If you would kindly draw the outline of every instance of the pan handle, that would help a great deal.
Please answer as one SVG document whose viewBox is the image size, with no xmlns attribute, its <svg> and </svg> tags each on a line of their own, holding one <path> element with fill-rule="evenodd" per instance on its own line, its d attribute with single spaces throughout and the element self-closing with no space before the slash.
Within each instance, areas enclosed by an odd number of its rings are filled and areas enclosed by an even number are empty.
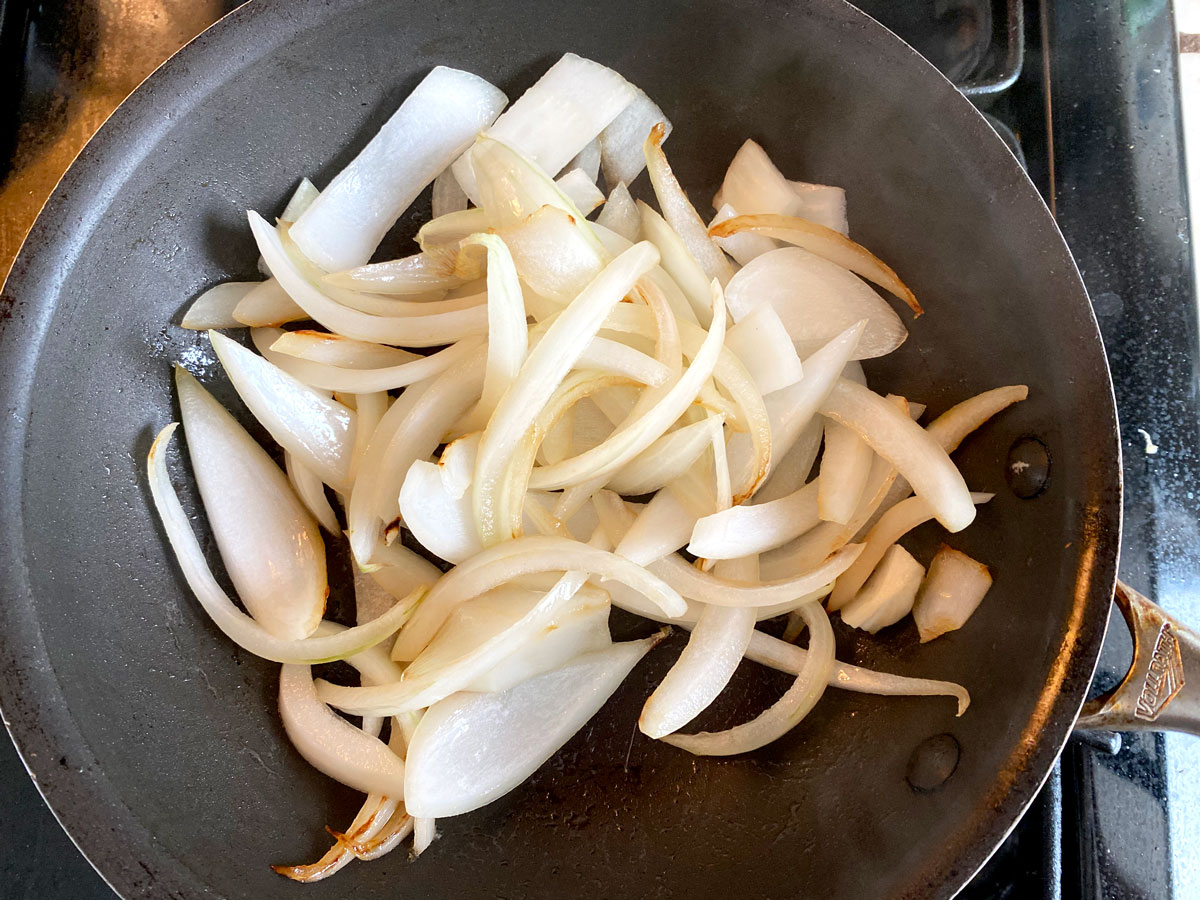
<svg viewBox="0 0 1200 900">
<path fill-rule="evenodd" d="M 1076 725 L 1077 730 L 1132 731 L 1136 730 L 1177 731 L 1200 735 L 1200 635 L 1175 619 L 1146 597 L 1118 581 L 1114 598 L 1131 631 L 1134 647 L 1133 662 L 1123 681 L 1112 691 L 1087 702 Z"/>
</svg>

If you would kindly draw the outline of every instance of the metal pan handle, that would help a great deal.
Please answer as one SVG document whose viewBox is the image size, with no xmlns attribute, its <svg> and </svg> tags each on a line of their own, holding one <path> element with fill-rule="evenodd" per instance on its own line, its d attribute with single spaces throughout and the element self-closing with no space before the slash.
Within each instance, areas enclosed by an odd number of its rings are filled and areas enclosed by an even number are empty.
<svg viewBox="0 0 1200 900">
<path fill-rule="evenodd" d="M 1134 648 L 1133 661 L 1124 679 L 1113 691 L 1089 701 L 1084 706 L 1076 726 L 1080 730 L 1132 731 L 1136 730 L 1177 731 L 1200 735 L 1200 635 L 1168 614 L 1154 602 L 1118 581 L 1115 593 L 1115 600 L 1131 631 Z"/>
</svg>

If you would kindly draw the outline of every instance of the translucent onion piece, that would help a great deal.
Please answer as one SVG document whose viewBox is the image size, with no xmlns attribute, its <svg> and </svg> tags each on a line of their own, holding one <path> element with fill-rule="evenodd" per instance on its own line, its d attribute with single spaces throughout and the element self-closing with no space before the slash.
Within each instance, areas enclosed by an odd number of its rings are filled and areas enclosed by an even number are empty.
<svg viewBox="0 0 1200 900">
<path fill-rule="evenodd" d="M 422 252 L 403 258 L 368 264 L 326 275 L 322 280 L 324 284 L 342 288 L 396 296 L 419 295 L 460 286 L 466 281 L 479 276 L 478 267 L 465 263 L 470 258 L 447 252 Z M 465 262 L 462 268 L 455 263 L 461 259 Z"/>
<path fill-rule="evenodd" d="M 169 480 L 165 459 L 166 446 L 177 425 L 173 422 L 160 432 L 151 448 L 147 461 L 148 476 L 153 500 L 185 578 L 208 615 L 226 636 L 251 653 L 276 662 L 313 664 L 341 659 L 370 648 L 392 634 L 410 618 L 423 592 L 415 592 L 379 618 L 367 624 L 331 635 L 292 640 L 276 638 L 236 607 L 216 582 L 191 529 L 190 523 Z"/>
<path fill-rule="evenodd" d="M 722 416 L 712 416 L 663 435 L 608 479 L 607 486 L 619 494 L 638 495 L 655 492 L 688 470 L 701 455 L 717 440 L 724 442 Z"/>
<path fill-rule="evenodd" d="M 604 195 L 596 186 L 593 178 L 589 177 L 582 169 L 574 168 L 558 178 L 555 183 L 559 188 L 585 216 L 589 214 L 605 201 Z"/>
<path fill-rule="evenodd" d="M 742 232 L 727 236 L 712 233 L 715 227 L 728 220 L 737 217 L 738 213 L 730 204 L 726 203 L 719 208 L 709 227 L 709 233 L 715 244 L 735 259 L 739 265 L 744 266 L 757 257 L 778 248 L 778 243 L 768 237 L 748 232 Z"/>
<path fill-rule="evenodd" d="M 509 536 L 502 532 L 513 518 L 503 482 L 505 474 L 523 436 L 601 326 L 608 311 L 628 293 L 636 282 L 658 259 L 658 252 L 650 245 L 643 242 L 612 261 L 550 326 L 542 340 L 531 350 L 517 378 L 500 401 L 482 438 L 473 490 L 474 511 L 484 543 L 488 545 Z"/>
<path fill-rule="evenodd" d="M 276 329 L 272 332 L 276 337 L 269 347 L 274 352 L 313 362 L 351 369 L 373 369 L 399 365 L 418 360 L 421 356 L 398 348 L 371 342 L 355 340 L 331 333 L 309 330 L 284 331 Z"/>
<path fill-rule="evenodd" d="M 704 605 L 685 649 L 644 705 L 638 724 L 641 731 L 654 739 L 678 730 L 707 708 L 728 683 L 744 654 L 754 631 L 755 609 Z M 750 581 L 757 577 L 757 560 L 752 557 L 720 563 L 715 571 L 718 575 L 739 581 Z"/>
<path fill-rule="evenodd" d="M 341 529 L 336 516 L 325 494 L 324 485 L 316 475 L 296 460 L 293 455 L 285 451 L 284 456 L 287 478 L 296 496 L 316 521 L 331 534 L 338 535 Z"/>
<path fill-rule="evenodd" d="M 218 332 L 210 331 L 210 340 L 231 381 L 249 410 L 285 450 L 292 453 L 325 482 L 342 492 L 347 490 L 356 421 L 354 411 L 317 392 L 236 342 Z"/>
<path fill-rule="evenodd" d="M 791 602 L 820 590 L 847 569 L 864 549 L 862 545 L 850 544 L 840 548 L 820 565 L 806 572 L 784 580 L 749 583 L 737 582 L 708 573 L 698 571 L 678 556 L 668 556 L 649 565 L 646 569 L 684 597 L 714 605 L 736 607 L 758 607 Z"/>
<path fill-rule="evenodd" d="M 932 436 L 909 418 L 908 414 L 867 388 L 841 378 L 819 409 L 823 415 L 854 430 L 876 453 L 889 460 L 910 483 L 916 492 L 927 500 L 941 523 L 951 532 L 959 531 L 971 523 L 975 515 L 974 505 L 961 475 L 944 450 Z"/>
<path fill-rule="evenodd" d="M 393 650 L 393 659 L 410 661 L 425 647 L 457 604 L 520 576 L 551 571 L 582 571 L 601 580 L 615 580 L 635 589 L 668 615 L 680 615 L 687 607 L 677 592 L 659 578 L 620 556 L 566 538 L 535 536 L 515 539 L 489 548 L 447 573 L 430 592 L 420 611 L 399 636 Z"/>
<path fill-rule="evenodd" d="M 841 609 L 856 595 L 890 547 L 906 533 L 934 517 L 935 512 L 931 504 L 923 497 L 917 496 L 902 501 L 882 516 L 866 536 L 866 547 L 854 565 L 838 580 L 828 605 L 831 611 Z M 994 495 L 989 493 L 970 493 L 972 503 L 979 504 L 988 502 Z"/>
<path fill-rule="evenodd" d="M 176 383 L 191 462 L 206 513 L 229 576 L 251 615 L 272 635 L 294 641 L 311 635 L 321 620 L 327 588 L 324 544 L 316 524 L 290 487 L 286 478 L 269 456 L 240 425 L 186 370 L 176 367 Z"/>
<path fill-rule="evenodd" d="M 580 369 L 596 369 L 610 373 L 624 375 L 633 380 L 649 386 L 659 386 L 671 379 L 671 373 L 666 365 L 627 345 L 597 336 L 589 344 L 576 362 L 576 367 Z"/>
<path fill-rule="evenodd" d="M 682 241 L 691 255 L 701 267 L 708 279 L 716 279 L 724 288 L 733 274 L 733 269 L 723 252 L 709 237 L 706 226 L 687 197 L 674 175 L 661 146 L 664 136 L 664 125 L 660 123 L 653 127 L 643 146 L 649 176 L 664 217 Z"/>
<path fill-rule="evenodd" d="M 751 721 L 722 732 L 707 732 L 694 735 L 668 735 L 663 740 L 697 755 L 732 755 L 757 749 L 781 737 L 793 728 L 811 711 L 826 689 L 835 664 L 835 641 L 828 617 L 818 603 L 810 603 L 800 608 L 799 612 L 804 618 L 810 632 L 810 644 L 807 656 L 796 681 L 776 703 Z"/>
<path fill-rule="evenodd" d="M 739 149 L 730 163 L 721 187 L 713 199 L 713 208 L 720 209 L 727 204 L 743 214 L 766 213 L 776 213 L 795 216 L 799 202 L 793 187 L 779 171 L 761 146 L 753 140 L 746 140 Z"/>
<path fill-rule="evenodd" d="M 472 208 L 443 214 L 428 221 L 418 230 L 416 241 L 423 251 L 427 252 L 436 248 L 444 248 L 457 245 L 459 241 L 475 233 L 486 230 L 489 226 L 489 217 L 484 209 Z"/>
<path fill-rule="evenodd" d="M 528 347 L 528 334 L 524 301 L 513 258 L 503 240 L 495 235 L 479 233 L 464 240 L 463 246 L 479 245 L 487 249 L 487 297 L 489 325 L 487 355 L 482 393 L 477 409 L 483 414 L 490 415 L 494 410 L 500 398 L 512 383 L 525 359 Z"/>
<path fill-rule="evenodd" d="M 405 762 L 379 739 L 369 735 L 334 713 L 318 699 L 310 668 L 306 665 L 284 664 L 280 675 L 279 708 L 284 727 L 292 744 L 311 765 L 338 782 L 367 793 L 377 793 L 400 799 L 404 796 Z"/>
<path fill-rule="evenodd" d="M 842 619 L 846 624 L 873 634 L 899 621 L 910 612 L 925 573 L 924 568 L 906 549 L 895 543 L 888 550 L 865 585 L 842 610 Z"/>
<path fill-rule="evenodd" d="M 738 505 L 699 519 L 695 524 L 687 550 L 695 556 L 707 559 L 731 559 L 759 553 L 782 545 L 818 524 L 818 482 L 814 481 L 792 494 L 774 501 L 752 505 Z"/>
<path fill-rule="evenodd" d="M 319 195 L 319 191 L 308 178 L 303 177 L 280 215 L 281 220 L 294 223 L 304 211 L 308 209 Z"/>
<path fill-rule="evenodd" d="M 641 511 L 632 525 L 622 536 L 609 535 L 614 540 L 615 552 L 636 563 L 644 566 L 673 553 L 687 543 L 698 517 L 691 512 L 670 489 L 657 492 Z"/>
<path fill-rule="evenodd" d="M 593 185 L 597 184 L 600 172 L 601 152 L 599 136 L 592 140 L 565 166 L 565 170 L 569 172 L 575 169 L 583 171 Z"/>
<path fill-rule="evenodd" d="M 635 97 L 636 89 L 612 69 L 568 52 L 544 73 L 541 78 L 504 112 L 486 132 L 488 136 L 511 146 L 529 158 L 553 177 L 607 126 Z M 475 177 L 485 177 L 463 159 L 454 164 L 453 170 L 464 190 L 475 202 L 480 200 L 475 187 Z"/>
<path fill-rule="evenodd" d="M 339 871 L 355 859 L 355 854 L 340 835 L 335 844 L 316 863 L 290 866 L 272 865 L 272 871 L 301 883 L 313 883 L 329 877 Z M 387 798 L 380 794 L 369 794 L 349 827 L 345 836 L 346 841 L 368 841 L 381 831 L 399 806 L 400 801 Z"/>
<path fill-rule="evenodd" d="M 913 612 L 922 644 L 951 631 L 961 628 L 978 607 L 992 584 L 992 578 L 987 566 L 958 551 L 943 545 L 935 555 L 930 565 L 929 572 L 916 599 Z"/>
<path fill-rule="evenodd" d="M 726 337 L 726 346 L 746 367 L 761 393 L 765 395 L 796 383 L 803 377 L 803 367 L 794 345 L 773 307 L 762 303 L 729 330 Z"/>
<path fill-rule="evenodd" d="M 819 417 L 813 417 L 800 431 L 793 445 L 774 466 L 770 474 L 753 498 L 757 505 L 786 497 L 803 487 L 810 475 L 821 445 L 824 431 L 823 422 Z M 773 461 L 780 459 L 773 453 Z"/>
<path fill-rule="evenodd" d="M 233 314 L 240 301 L 253 290 L 259 287 L 259 282 L 226 282 L 207 289 L 196 298 L 189 307 L 180 324 L 185 329 L 202 330 L 240 327 L 242 323 L 237 320 Z"/>
<path fill-rule="evenodd" d="M 608 258 L 574 215 L 552 205 L 545 205 L 518 224 L 503 228 L 498 232 L 511 252 L 517 271 L 523 281 L 539 294 L 561 305 L 569 303 L 601 270 Z"/>
<path fill-rule="evenodd" d="M 370 579 L 389 594 L 395 600 L 399 600 L 418 590 L 424 591 L 432 586 L 442 575 L 441 571 L 421 556 L 398 542 L 377 548 L 374 558 L 374 568 L 369 574 Z M 383 610 L 379 610 L 372 618 L 382 614 Z"/>
<path fill-rule="evenodd" d="M 466 491 L 447 484 L 443 466 L 418 459 L 410 465 L 398 497 L 398 508 L 403 521 L 423 547 L 443 559 L 456 564 L 481 551 L 482 547 L 472 513 L 471 497 Z M 471 463 L 475 454 L 468 449 Z M 463 443 L 464 437 L 451 446 Z"/>
<path fill-rule="evenodd" d="M 408 753 L 405 801 L 410 812 L 419 816 L 437 817 L 463 814 L 491 802 L 521 784 L 594 715 L 658 638 L 615 644 L 609 649 L 583 656 L 568 665 L 526 681 L 499 694 L 458 693 L 429 708 L 417 729 Z M 506 753 L 494 752 L 497 746 L 506 746 Z"/>
<path fill-rule="evenodd" d="M 725 313 L 722 293 L 718 284 L 711 285 L 712 309 L 712 325 L 701 347 L 684 373 L 672 384 L 659 389 L 661 393 L 641 416 L 625 423 L 597 447 L 555 465 L 535 469 L 530 481 L 531 488 L 555 489 L 614 472 L 653 443 L 689 407 L 705 381 L 711 376 L 723 344 L 725 332 Z"/>
<path fill-rule="evenodd" d="M 833 422 L 825 424 L 825 448 L 822 458 L 818 505 L 820 517 L 824 520 L 845 524 L 852 517 L 864 490 L 873 460 L 873 454 L 869 446 L 852 430 Z"/>
<path fill-rule="evenodd" d="M 843 235 L 848 235 L 849 231 L 846 208 L 846 194 L 843 188 L 828 185 L 807 183 L 799 181 L 790 181 L 789 184 L 799 200 L 799 205 L 792 214 L 807 220 L 827 227 Z"/>
<path fill-rule="evenodd" d="M 341 271 L 366 263 L 387 231 L 427 185 L 469 146 L 479 132 L 493 122 L 507 101 L 503 93 L 486 81 L 469 73 L 438 65 L 418 85 L 361 152 L 336 177 L 297 220 L 291 235 L 305 256 L 327 271 Z M 273 273 L 278 274 L 268 258 Z"/>
<path fill-rule="evenodd" d="M 277 326 L 296 321 L 302 321 L 309 318 L 308 314 L 293 301 L 276 279 L 270 277 L 250 291 L 239 301 L 232 314 L 232 318 L 242 325 L 253 327 L 266 326 Z"/>
<path fill-rule="evenodd" d="M 635 87 L 635 97 L 625 109 L 600 133 L 601 167 L 610 190 L 619 183 L 632 184 L 645 167 L 644 144 L 653 126 L 662 125 L 662 140 L 669 136 L 673 127 L 661 109 L 643 92 Z"/>
<path fill-rule="evenodd" d="M 749 231 L 801 247 L 880 286 L 902 299 L 918 317 L 923 311 L 914 294 L 889 266 L 865 248 L 833 229 L 796 217 L 777 215 L 756 214 L 739 216 L 714 226 L 710 233 L 715 237 L 724 237 Z"/>
<path fill-rule="evenodd" d="M 709 298 L 709 280 L 701 266 L 691 254 L 685 244 L 663 217 L 640 200 L 636 203 L 640 214 L 641 233 L 644 239 L 654 244 L 660 252 L 662 268 L 684 294 L 695 317 L 701 325 L 707 327 L 711 313 Z"/>
<path fill-rule="evenodd" d="M 957 715 L 961 716 L 970 704 L 969 692 L 956 683 L 909 677 L 880 672 L 836 661 L 827 683 L 832 687 L 855 692 L 891 696 L 949 696 L 957 700 Z M 790 674 L 798 675 L 804 666 L 809 654 L 806 650 L 757 630 L 753 633 L 745 658 Z"/>
<path fill-rule="evenodd" d="M 414 834 L 412 854 L 415 859 L 431 845 L 436 836 L 435 819 L 431 818 L 414 818 Z"/>
<path fill-rule="evenodd" d="M 407 814 L 406 809 L 400 808 L 393 815 L 386 825 L 374 838 L 353 843 L 349 846 L 355 857 L 363 861 L 375 860 L 387 854 L 405 840 L 415 831 L 415 819 Z"/>
<path fill-rule="evenodd" d="M 458 182 L 451 169 L 448 168 L 436 177 L 433 182 L 431 206 L 431 218 L 437 218 L 447 214 L 466 210 L 468 206 L 468 199 Z"/>
<path fill-rule="evenodd" d="M 361 393 L 354 395 L 357 419 L 355 441 L 351 465 L 351 479 L 356 478 L 370 440 L 389 406 L 390 398 L 386 392 L 378 392 Z"/>
<path fill-rule="evenodd" d="M 639 239 L 640 227 L 640 217 L 637 207 L 624 182 L 618 182 L 611 190 L 605 203 L 596 221 L 597 225 L 610 230 L 631 242 L 635 242 Z"/>
</svg>

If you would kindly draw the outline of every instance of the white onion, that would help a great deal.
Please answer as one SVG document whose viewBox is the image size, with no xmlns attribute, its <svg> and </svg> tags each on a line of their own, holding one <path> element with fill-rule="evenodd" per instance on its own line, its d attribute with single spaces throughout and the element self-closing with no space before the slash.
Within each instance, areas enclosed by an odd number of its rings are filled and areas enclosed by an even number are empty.
<svg viewBox="0 0 1200 900">
<path fill-rule="evenodd" d="M 839 187 L 792 180 L 789 184 L 799 200 L 799 204 L 791 214 L 824 226 L 845 235 L 849 234 L 847 215 L 846 193 L 844 189 Z"/>
<path fill-rule="evenodd" d="M 232 317 L 242 325 L 253 327 L 260 326 L 277 326 L 309 318 L 308 314 L 294 302 L 276 279 L 270 278 L 258 284 L 241 299 L 233 310 Z"/>
<path fill-rule="evenodd" d="M 596 221 L 596 225 L 610 230 L 631 242 L 639 241 L 640 229 L 640 217 L 637 207 L 624 182 L 618 182 L 611 190 L 603 207 Z"/>
<path fill-rule="evenodd" d="M 739 265 L 744 266 L 757 257 L 778 248 L 778 244 L 770 238 L 749 232 L 741 232 L 726 236 L 714 231 L 717 226 L 728 220 L 738 216 L 738 212 L 730 204 L 726 203 L 719 207 L 716 215 L 709 224 L 709 233 L 715 244 L 735 259 Z"/>
<path fill-rule="evenodd" d="M 910 612 L 925 573 L 924 567 L 906 550 L 898 544 L 892 544 L 866 583 L 842 609 L 842 619 L 846 624 L 873 634 L 897 622 Z"/>
<path fill-rule="evenodd" d="M 471 498 L 468 492 L 469 478 L 465 484 L 460 483 L 460 467 L 467 464 L 473 469 L 478 447 L 478 437 L 460 439 L 447 447 L 443 457 L 451 460 L 449 466 L 416 459 L 409 467 L 398 497 L 398 509 L 404 523 L 423 546 L 435 555 L 452 563 L 458 563 L 481 551 L 482 547 L 472 514 Z"/>
<path fill-rule="evenodd" d="M 666 365 L 627 345 L 600 337 L 595 337 L 587 346 L 576 362 L 576 367 L 580 369 L 595 369 L 625 376 L 648 386 L 659 386 L 671 379 L 671 373 Z"/>
<path fill-rule="evenodd" d="M 507 101 L 503 93 L 478 76 L 438 65 L 417 86 L 361 152 L 344 168 L 297 220 L 291 235 L 307 258 L 328 271 L 341 271 L 366 263 L 388 229 L 427 185 L 470 145 L 476 134 L 494 121 Z M 270 259 L 266 258 L 274 274 L 279 275 Z"/>
<path fill-rule="evenodd" d="M 916 622 L 922 644 L 951 631 L 961 628 L 978 607 L 993 582 L 987 566 L 958 551 L 943 545 L 932 560 L 927 577 L 921 587 L 913 608 L 913 617 Z"/>
<path fill-rule="evenodd" d="M 342 492 L 347 489 L 356 422 L 355 413 L 342 404 L 316 392 L 293 377 L 219 332 L 211 331 L 209 335 L 214 349 L 240 396 L 255 417 L 284 449 L 292 453 L 325 482 Z"/>
<path fill-rule="evenodd" d="M 661 267 L 683 293 L 695 317 L 701 325 L 707 327 L 711 316 L 709 281 L 703 269 L 691 254 L 685 244 L 663 217 L 646 204 L 639 200 L 636 205 L 639 211 L 642 237 L 655 245 L 661 255 Z"/>
<path fill-rule="evenodd" d="M 447 214 L 466 210 L 468 206 L 468 198 L 449 167 L 434 179 L 433 183 L 431 201 L 431 217 L 435 219 Z"/>
<path fill-rule="evenodd" d="M 487 302 L 489 326 L 486 363 L 482 392 L 477 409 L 482 416 L 490 416 L 500 399 L 516 377 L 525 359 L 528 347 L 528 336 L 525 307 L 521 287 L 512 257 L 504 241 L 495 235 L 482 233 L 471 236 L 463 242 L 463 246 L 479 245 L 487 249 Z"/>
<path fill-rule="evenodd" d="M 572 214 L 553 205 L 545 205 L 519 223 L 500 229 L 499 233 L 510 251 L 518 273 L 523 281 L 539 294 L 564 306 L 573 300 L 602 269 L 609 257 L 585 231 L 586 227 Z"/>
<path fill-rule="evenodd" d="M 638 495 L 656 491 L 684 473 L 714 441 L 724 442 L 723 427 L 724 419 L 720 416 L 711 416 L 663 435 L 607 480 L 608 487 L 619 494 Z"/>
<path fill-rule="evenodd" d="M 615 644 L 607 650 L 585 655 L 567 665 L 524 682 L 505 692 L 493 694 L 458 693 L 429 708 L 417 728 L 408 755 L 405 789 L 406 808 L 416 816 L 441 817 L 465 813 L 491 802 L 521 784 L 595 714 L 657 639 Z M 502 745 L 509 749 L 499 754 L 495 748 Z"/>
<path fill-rule="evenodd" d="M 276 336 L 269 346 L 272 351 L 305 360 L 342 368 L 359 369 L 373 369 L 399 365 L 421 359 L 420 355 L 395 347 L 347 338 L 340 335 L 310 330 L 284 331 L 280 329 L 274 329 L 269 332 Z"/>
<path fill-rule="evenodd" d="M 760 392 L 765 395 L 794 384 L 803 377 L 803 366 L 795 347 L 774 308 L 762 303 L 728 330 L 725 345 L 747 368 Z"/>
<path fill-rule="evenodd" d="M 757 504 L 769 502 L 791 495 L 804 486 L 809 477 L 821 446 L 824 429 L 821 417 L 814 417 L 801 428 L 792 447 L 782 455 L 782 459 L 773 454 L 771 473 L 753 497 L 753 502 Z"/>
<path fill-rule="evenodd" d="M 864 490 L 873 460 L 873 454 L 869 446 L 852 430 L 835 422 L 825 424 L 825 448 L 822 456 L 818 508 L 821 519 L 842 524 L 848 523 L 854 513 Z"/>
<path fill-rule="evenodd" d="M 446 291 L 479 276 L 478 267 L 465 255 L 460 255 L 446 250 L 419 253 L 406 257 L 361 266 L 325 275 L 320 281 L 323 285 L 400 297 L 428 294 L 433 291 Z"/>
<path fill-rule="evenodd" d="M 615 552 L 640 565 L 647 565 L 674 552 L 687 543 L 697 519 L 670 489 L 666 489 L 658 492 L 642 510 L 626 533 L 615 540 Z"/>
<path fill-rule="evenodd" d="M 731 559 L 759 553 L 782 545 L 819 524 L 818 497 L 819 482 L 814 481 L 790 495 L 770 502 L 734 506 L 699 519 L 693 529 L 687 551 L 697 557 L 709 559 Z"/>
<path fill-rule="evenodd" d="M 234 311 L 247 294 L 259 287 L 258 282 L 226 282 L 214 286 L 206 290 L 197 297 L 188 308 L 181 321 L 181 327 L 193 330 L 204 330 L 241 327 L 241 323 L 234 316 Z"/>
<path fill-rule="evenodd" d="M 584 146 L 574 158 L 568 162 L 564 168 L 568 172 L 577 169 L 581 170 L 593 185 L 598 184 L 601 161 L 601 151 L 599 135 Z"/>
<path fill-rule="evenodd" d="M 486 211 L 479 208 L 471 208 L 443 214 L 428 221 L 418 231 L 416 240 L 421 249 L 426 252 L 454 247 L 463 239 L 472 234 L 484 231 L 489 227 L 490 221 Z"/>
<path fill-rule="evenodd" d="M 713 207 L 719 209 L 728 205 L 742 214 L 765 213 L 793 214 L 799 201 L 790 183 L 779 171 L 761 146 L 753 140 L 746 140 L 734 156 L 727 170 L 721 187 L 713 199 Z"/>
<path fill-rule="evenodd" d="M 308 178 L 304 177 L 300 181 L 285 207 L 280 216 L 280 220 L 294 223 L 312 204 L 321 193 Z"/>
<path fill-rule="evenodd" d="M 662 125 L 662 141 L 671 134 L 672 125 L 663 112 L 645 93 L 635 87 L 635 96 L 620 114 L 600 133 L 601 167 L 607 184 L 610 190 L 620 183 L 631 185 L 645 167 L 643 146 L 653 126 Z"/>
<path fill-rule="evenodd" d="M 604 203 L 605 197 L 595 184 L 593 178 L 589 177 L 581 168 L 575 168 L 568 171 L 556 180 L 556 185 L 586 217 L 590 213 Z"/>
<path fill-rule="evenodd" d="M 297 461 L 293 455 L 285 451 L 284 454 L 286 475 L 297 497 L 316 521 L 330 533 L 335 535 L 340 533 L 340 527 L 336 515 L 325 494 L 323 482 L 309 469 Z"/>
</svg>

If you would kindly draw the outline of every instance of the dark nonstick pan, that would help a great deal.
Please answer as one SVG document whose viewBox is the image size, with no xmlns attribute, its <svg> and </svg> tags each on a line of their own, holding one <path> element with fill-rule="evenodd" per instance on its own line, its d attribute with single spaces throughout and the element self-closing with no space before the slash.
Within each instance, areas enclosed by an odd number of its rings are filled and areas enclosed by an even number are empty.
<svg viewBox="0 0 1200 900">
<path fill-rule="evenodd" d="M 983 862 L 1033 798 L 1076 721 L 1095 663 L 1114 589 L 1121 511 L 1119 448 L 1109 375 L 1090 305 L 1068 250 L 1032 185 L 980 115 L 922 58 L 874 21 L 838 1 L 736 3 L 701 0 L 415 4 L 384 0 L 255 0 L 207 31 L 161 68 L 106 123 L 56 189 L 23 248 L 0 301 L 0 560 L 0 703 L 18 746 L 52 809 L 111 884 L 127 898 L 767 897 L 862 898 L 950 897 Z M 940 410 L 996 384 L 1029 383 L 1032 395 L 965 444 L 958 457 L 971 486 L 998 496 L 954 545 L 991 565 L 997 584 L 966 629 L 921 647 L 911 626 L 873 640 L 838 630 L 839 657 L 860 664 L 965 683 L 975 702 L 961 719 L 948 699 L 882 698 L 833 691 L 788 738 L 747 757 L 701 761 L 636 732 L 637 709 L 680 645 L 654 652 L 593 722 L 522 788 L 477 813 L 439 823 L 443 837 L 411 866 L 398 853 L 306 889 L 276 877 L 266 864 L 305 861 L 328 846 L 320 825 L 347 823 L 357 802 L 308 768 L 288 746 L 274 712 L 277 667 L 238 651 L 213 628 L 184 586 L 149 507 L 142 463 L 152 434 L 175 416 L 168 367 L 181 358 L 233 401 L 204 338 L 177 328 L 181 310 L 205 285 L 256 271 L 243 210 L 273 214 L 300 175 L 323 183 L 346 162 L 433 64 L 475 70 L 515 96 L 566 49 L 601 60 L 646 89 L 674 119 L 671 162 L 696 199 L 708 198 L 742 139 L 757 137 L 793 176 L 847 187 L 855 237 L 898 268 L 928 308 L 903 350 L 870 369 L 872 379 Z M 1181 682 L 1187 634 L 1158 624 L 1142 654 L 1153 678 L 1134 680 L 1127 721 L 1151 725 Z M 776 697 L 787 680 L 748 664 L 706 725 L 742 720 Z M 1045 482 L 1008 484 L 1012 446 L 1048 453 Z M 930 526 L 915 536 L 925 560 L 943 535 Z M 182 467 L 175 475 L 194 510 L 196 497 Z M 401 221 L 389 245 L 396 250 L 413 230 Z M 1140 622 L 1155 610 L 1134 598 Z"/>
</svg>

